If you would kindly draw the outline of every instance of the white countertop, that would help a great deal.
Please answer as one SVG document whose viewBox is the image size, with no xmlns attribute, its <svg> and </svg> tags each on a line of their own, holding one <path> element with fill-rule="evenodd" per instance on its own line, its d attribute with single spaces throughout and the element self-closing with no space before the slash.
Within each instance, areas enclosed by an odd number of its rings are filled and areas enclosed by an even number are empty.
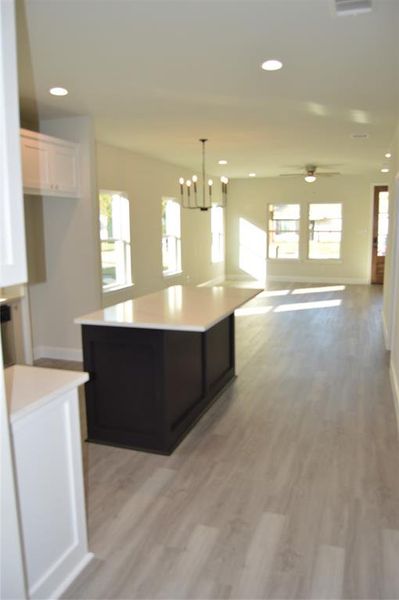
<svg viewBox="0 0 399 600">
<path fill-rule="evenodd" d="M 45 404 L 53 400 L 61 394 L 74 388 L 89 380 L 88 374 L 84 372 L 53 369 L 20 365 L 15 365 L 4 370 L 5 380 L 6 395 L 10 418 L 11 422 L 18 420 L 30 412 L 36 410 Z"/>
<path fill-rule="evenodd" d="M 0 304 L 9 303 L 15 302 L 16 300 L 20 300 L 24 297 L 26 293 L 24 284 L 17 285 L 9 286 L 4 288 L 0 288 Z"/>
<path fill-rule="evenodd" d="M 18 294 L 15 295 L 3 296 L 0 297 L 0 305 L 14 302 L 17 300 L 21 300 L 23 296 Z"/>
<path fill-rule="evenodd" d="M 160 329 L 203 332 L 232 313 L 239 307 L 262 291 L 261 289 L 240 288 L 219 286 L 209 287 L 194 287 L 175 285 L 160 291 L 102 309 L 75 319 L 75 323 L 89 325 L 114 326 L 154 329 Z"/>
</svg>

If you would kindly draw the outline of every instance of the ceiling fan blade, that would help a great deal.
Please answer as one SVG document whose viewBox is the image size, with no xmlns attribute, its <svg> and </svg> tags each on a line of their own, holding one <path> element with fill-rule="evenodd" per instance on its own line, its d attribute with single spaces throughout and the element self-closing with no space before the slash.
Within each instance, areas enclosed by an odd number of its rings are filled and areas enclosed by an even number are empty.
<svg viewBox="0 0 399 600">
<path fill-rule="evenodd" d="M 322 177 L 326 177 L 339 175 L 342 173 L 338 172 L 316 172 L 315 175 L 317 177 L 321 176 Z"/>
<path fill-rule="evenodd" d="M 288 174 L 279 174 L 279 176 L 284 177 L 298 177 L 305 176 L 306 173 L 290 173 Z"/>
<path fill-rule="evenodd" d="M 326 177 L 339 175 L 342 173 L 338 172 L 323 172 L 315 171 L 314 174 L 316 178 L 319 177 Z M 305 172 L 301 172 L 303 173 L 292 173 L 284 174 L 286 173 L 279 174 L 279 176 L 284 177 L 304 177 L 308 174 Z"/>
</svg>

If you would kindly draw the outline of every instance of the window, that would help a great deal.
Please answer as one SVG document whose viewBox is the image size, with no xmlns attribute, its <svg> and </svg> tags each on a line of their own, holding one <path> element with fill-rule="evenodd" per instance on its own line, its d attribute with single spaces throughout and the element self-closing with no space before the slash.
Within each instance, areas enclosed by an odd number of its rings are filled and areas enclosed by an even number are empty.
<svg viewBox="0 0 399 600">
<path fill-rule="evenodd" d="M 322 204 L 309 204 L 309 236 L 308 259 L 339 259 L 341 254 L 342 220 L 342 203 L 324 203 Z"/>
<path fill-rule="evenodd" d="M 299 235 L 300 213 L 300 204 L 271 204 L 269 208 L 268 235 L 268 258 L 277 259 L 299 259 Z"/>
<path fill-rule="evenodd" d="M 100 216 L 101 265 L 102 275 L 102 286 L 104 291 L 108 291 L 115 288 L 132 285 L 131 264 L 130 221 L 129 201 L 126 194 L 122 192 L 104 191 L 100 191 L 99 198 Z"/>
<path fill-rule="evenodd" d="M 379 191 L 378 198 L 378 221 L 377 244 L 377 257 L 386 257 L 387 242 L 389 222 L 389 195 L 388 191 Z"/>
<path fill-rule="evenodd" d="M 181 234 L 180 211 L 180 204 L 172 199 L 164 199 L 162 202 L 162 253 L 163 275 L 169 275 L 181 272 Z"/>
<path fill-rule="evenodd" d="M 219 206 L 213 206 L 211 209 L 211 236 L 212 240 L 211 251 L 211 257 L 212 263 L 216 263 L 224 261 L 224 221 L 223 208 Z"/>
</svg>

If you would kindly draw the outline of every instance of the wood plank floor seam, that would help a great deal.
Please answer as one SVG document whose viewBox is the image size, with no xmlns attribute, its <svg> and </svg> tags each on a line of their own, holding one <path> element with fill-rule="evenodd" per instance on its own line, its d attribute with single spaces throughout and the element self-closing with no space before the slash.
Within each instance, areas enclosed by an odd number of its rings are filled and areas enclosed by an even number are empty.
<svg viewBox="0 0 399 600">
<path fill-rule="evenodd" d="M 170 457 L 88 444 L 84 448 L 89 531 L 89 541 L 98 558 L 67 590 L 64 599 L 224 599 L 321 599 L 399 600 L 399 439 L 381 323 L 382 292 L 378 286 L 357 285 L 337 286 L 273 285 L 236 313 L 237 378 Z"/>
</svg>

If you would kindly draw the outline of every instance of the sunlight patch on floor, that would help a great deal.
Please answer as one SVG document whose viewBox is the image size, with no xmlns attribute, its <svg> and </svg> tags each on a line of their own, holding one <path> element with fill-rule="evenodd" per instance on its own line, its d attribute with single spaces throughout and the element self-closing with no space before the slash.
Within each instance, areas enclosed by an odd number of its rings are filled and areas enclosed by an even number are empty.
<svg viewBox="0 0 399 600">
<path fill-rule="evenodd" d="M 260 292 L 257 296 L 257 298 L 268 297 L 286 296 L 286 295 L 290 294 L 290 290 L 285 289 L 283 290 L 267 290 Z"/>
<path fill-rule="evenodd" d="M 292 295 L 303 294 L 319 293 L 323 293 L 339 291 L 343 291 L 347 288 L 346 287 L 345 285 L 336 285 L 332 286 L 313 287 L 305 288 L 298 288 L 291 291 Z"/>
<path fill-rule="evenodd" d="M 305 310 L 336 307 L 340 306 L 342 303 L 342 299 L 335 299 L 333 300 L 318 301 L 312 302 L 296 303 L 280 305 L 274 308 L 274 312 L 285 312 Z"/>
<path fill-rule="evenodd" d="M 273 306 L 265 306 L 263 307 L 254 307 L 240 308 L 235 311 L 235 315 L 236 317 L 247 316 L 266 314 L 270 312 L 273 308 Z"/>
</svg>

